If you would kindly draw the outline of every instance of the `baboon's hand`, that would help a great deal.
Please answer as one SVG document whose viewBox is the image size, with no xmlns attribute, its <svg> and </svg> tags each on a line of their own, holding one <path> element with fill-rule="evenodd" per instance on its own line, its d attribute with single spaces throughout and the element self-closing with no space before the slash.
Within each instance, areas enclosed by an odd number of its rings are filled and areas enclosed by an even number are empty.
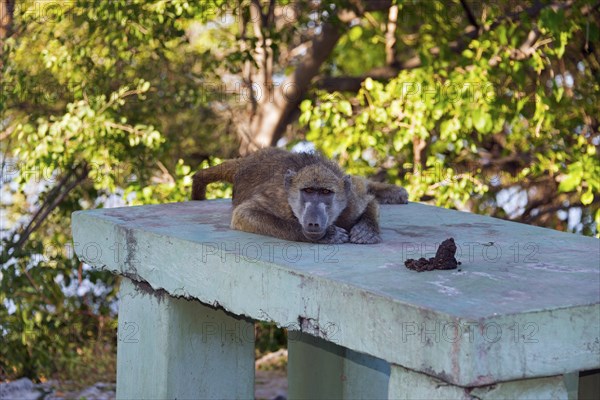
<svg viewBox="0 0 600 400">
<path fill-rule="evenodd" d="M 378 232 L 371 226 L 363 221 L 361 221 L 352 227 L 350 233 L 350 242 L 358 244 L 373 244 L 381 242 L 381 238 Z"/>
<path fill-rule="evenodd" d="M 408 204 L 408 194 L 406 190 L 402 187 L 397 186 L 386 190 L 381 196 L 378 196 L 378 202 L 382 204 Z"/>
<path fill-rule="evenodd" d="M 319 243 L 330 244 L 338 244 L 347 243 L 349 240 L 349 236 L 348 232 L 344 229 L 334 225 L 330 225 L 327 230 L 327 234 L 323 238 L 319 240 Z"/>
</svg>

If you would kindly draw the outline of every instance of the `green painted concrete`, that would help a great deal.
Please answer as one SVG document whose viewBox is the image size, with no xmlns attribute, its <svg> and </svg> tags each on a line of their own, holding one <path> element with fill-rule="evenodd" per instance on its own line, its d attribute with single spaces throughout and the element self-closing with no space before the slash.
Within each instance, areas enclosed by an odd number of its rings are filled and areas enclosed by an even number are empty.
<svg viewBox="0 0 600 400">
<path fill-rule="evenodd" d="M 206 306 L 197 301 L 173 298 L 164 293 L 153 293 L 151 288 L 144 284 L 135 283 L 128 279 L 122 279 L 120 292 L 118 346 L 117 353 L 117 399 L 250 399 L 254 397 L 254 323 L 227 315 L 223 312 Z"/>
<path fill-rule="evenodd" d="M 473 388 L 464 388 L 452 385 L 438 379 L 397 366 L 392 365 L 389 387 L 389 399 L 424 400 L 445 400 L 449 399 L 462 400 L 504 400 L 508 399 L 515 400 L 523 399 L 532 400 L 568 400 L 568 395 L 563 377 L 559 376 L 515 381 Z"/>
<path fill-rule="evenodd" d="M 387 399 L 390 370 L 389 364 L 382 360 L 359 353 L 308 334 L 290 331 L 288 335 L 288 398 L 293 399 L 370 399 Z"/>
<path fill-rule="evenodd" d="M 579 372 L 574 372 L 572 373 L 564 374 L 563 377 L 564 384 L 567 391 L 568 400 L 577 400 L 579 396 L 578 397 L 579 385 Z"/>
<path fill-rule="evenodd" d="M 381 207 L 383 244 L 326 246 L 282 241 L 274 238 L 229 230 L 231 210 L 230 201 L 207 201 L 79 212 L 73 215 L 73 232 L 76 252 L 84 262 L 148 283 L 153 289 L 163 289 L 172 295 L 198 299 L 204 303 L 221 307 L 234 314 L 275 322 L 279 325 L 304 331 L 350 349 L 462 386 L 482 386 L 496 382 L 557 375 L 600 367 L 600 240 L 415 203 Z M 431 257 L 440 241 L 453 236 L 461 250 L 458 255 L 462 270 L 417 273 L 406 269 L 402 263 L 408 258 Z"/>
</svg>

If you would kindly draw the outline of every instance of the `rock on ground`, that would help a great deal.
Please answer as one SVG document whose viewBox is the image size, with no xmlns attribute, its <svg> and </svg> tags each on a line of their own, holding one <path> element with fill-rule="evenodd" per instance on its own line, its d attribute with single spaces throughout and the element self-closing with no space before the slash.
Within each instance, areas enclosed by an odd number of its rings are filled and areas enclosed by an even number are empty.
<svg viewBox="0 0 600 400">
<path fill-rule="evenodd" d="M 23 400 L 37 400 L 42 398 L 43 392 L 39 391 L 35 386 L 32 381 L 26 378 L 22 378 L 15 381 L 0 384 L 0 400 L 22 399 Z"/>
<path fill-rule="evenodd" d="M 98 400 L 114 400 L 116 396 L 115 384 L 99 382 L 80 391 L 65 391 L 60 389 L 60 383 L 56 381 L 50 381 L 38 384 L 34 384 L 29 378 L 22 378 L 13 382 L 0 383 L 0 400 L 60 400 L 75 399 Z"/>
<path fill-rule="evenodd" d="M 288 384 L 287 379 L 287 375 L 285 371 L 275 370 L 264 371 L 262 370 L 256 370 L 255 381 L 255 398 L 261 400 L 261 399 L 272 400 L 285 400 L 287 396 L 287 388 Z"/>
<path fill-rule="evenodd" d="M 55 381 L 49 381 L 42 383 L 36 384 L 27 378 L 23 378 L 10 382 L 0 383 L 0 400 L 68 400 L 75 399 L 79 400 L 83 399 L 90 400 L 114 400 L 116 397 L 116 385 L 113 383 L 97 383 L 80 391 L 70 391 L 62 389 L 61 382 Z M 287 395 L 287 377 L 285 371 L 277 370 L 256 370 L 255 399 L 281 400 L 285 400 Z"/>
</svg>

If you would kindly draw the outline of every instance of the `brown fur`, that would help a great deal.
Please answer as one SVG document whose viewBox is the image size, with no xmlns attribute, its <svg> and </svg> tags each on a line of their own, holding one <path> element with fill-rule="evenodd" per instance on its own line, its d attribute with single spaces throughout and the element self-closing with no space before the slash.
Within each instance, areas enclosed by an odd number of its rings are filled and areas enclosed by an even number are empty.
<svg viewBox="0 0 600 400">
<path fill-rule="evenodd" d="M 233 213 L 231 225 L 234 229 L 277 237 L 285 240 L 304 241 L 312 241 L 322 243 L 341 243 L 349 241 L 355 243 L 375 243 L 380 242 L 377 201 L 388 203 L 407 203 L 407 195 L 405 189 L 392 185 L 372 182 L 360 177 L 346 175 L 338 165 L 318 154 L 292 153 L 276 148 L 267 148 L 258 151 L 244 158 L 228 160 L 217 166 L 198 171 L 193 177 L 192 200 L 201 200 L 205 198 L 206 185 L 211 182 L 222 181 L 233 183 Z M 328 224 L 326 235 L 318 240 L 307 238 L 301 215 L 303 205 L 301 192 L 307 188 L 327 189 L 333 193 L 333 201 L 327 209 Z"/>
</svg>

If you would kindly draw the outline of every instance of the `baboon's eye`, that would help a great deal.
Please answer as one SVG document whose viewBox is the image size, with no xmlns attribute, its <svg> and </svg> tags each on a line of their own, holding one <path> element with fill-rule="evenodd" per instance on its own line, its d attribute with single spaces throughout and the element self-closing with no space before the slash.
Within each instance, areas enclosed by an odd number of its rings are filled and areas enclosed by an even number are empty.
<svg viewBox="0 0 600 400">
<path fill-rule="evenodd" d="M 314 193 L 316 191 L 312 188 L 305 188 L 301 190 L 304 192 L 310 194 Z"/>
<path fill-rule="evenodd" d="M 324 195 L 332 194 L 333 192 L 331 190 L 327 189 L 322 189 L 321 188 L 320 193 Z"/>
</svg>

